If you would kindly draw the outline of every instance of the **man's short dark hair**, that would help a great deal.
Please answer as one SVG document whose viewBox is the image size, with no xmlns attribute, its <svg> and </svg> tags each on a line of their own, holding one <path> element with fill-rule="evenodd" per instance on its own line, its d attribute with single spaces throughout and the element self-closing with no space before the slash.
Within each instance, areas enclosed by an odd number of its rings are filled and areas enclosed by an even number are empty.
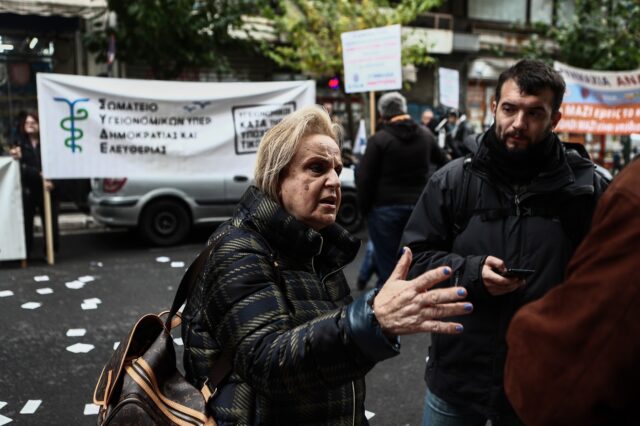
<svg viewBox="0 0 640 426">
<path fill-rule="evenodd" d="M 523 94 L 530 95 L 537 95 L 546 88 L 552 89 L 553 95 L 552 113 L 558 112 L 565 92 L 566 86 L 562 76 L 556 71 L 542 61 L 529 59 L 524 59 L 519 61 L 508 69 L 501 73 L 497 83 L 495 97 L 496 104 L 500 102 L 501 91 L 503 84 L 510 79 L 514 80 Z"/>
</svg>

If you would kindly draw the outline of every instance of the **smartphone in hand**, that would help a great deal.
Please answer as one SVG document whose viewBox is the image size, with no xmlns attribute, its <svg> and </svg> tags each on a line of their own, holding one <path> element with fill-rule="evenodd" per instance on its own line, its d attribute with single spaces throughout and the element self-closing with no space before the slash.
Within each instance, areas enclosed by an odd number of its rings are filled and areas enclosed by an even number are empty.
<svg viewBox="0 0 640 426">
<path fill-rule="evenodd" d="M 509 268 L 504 271 L 505 272 L 499 273 L 499 274 L 505 277 L 510 277 L 525 278 L 535 273 L 535 270 L 530 269 L 516 268 Z"/>
</svg>

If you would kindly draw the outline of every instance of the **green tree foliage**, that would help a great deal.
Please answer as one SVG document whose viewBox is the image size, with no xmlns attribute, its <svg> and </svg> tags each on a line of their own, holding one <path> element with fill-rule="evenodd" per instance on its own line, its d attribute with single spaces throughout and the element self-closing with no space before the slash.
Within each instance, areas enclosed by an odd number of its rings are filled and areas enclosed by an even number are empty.
<svg viewBox="0 0 640 426">
<path fill-rule="evenodd" d="M 554 58 L 573 66 L 586 69 L 615 71 L 630 70 L 640 67 L 640 2 L 636 0 L 573 0 L 575 4 L 575 13 L 562 24 L 552 27 L 543 28 L 541 33 L 555 42 L 559 49 L 555 52 L 550 52 L 542 47 L 542 39 L 534 36 L 522 52 L 525 56 L 536 57 L 549 60 Z"/>
<path fill-rule="evenodd" d="M 241 26 L 241 15 L 260 9 L 265 4 L 262 0 L 108 0 L 108 9 L 117 14 L 117 25 L 113 28 L 103 28 L 87 36 L 86 41 L 88 49 L 98 54 L 98 60 L 106 61 L 109 35 L 115 34 L 118 59 L 127 63 L 140 63 L 148 65 L 156 78 L 169 79 L 175 78 L 186 68 L 206 67 L 221 72 L 228 71 L 228 63 L 224 51 L 243 43 L 229 35 L 229 28 Z"/>
<path fill-rule="evenodd" d="M 341 75 L 343 70 L 340 33 L 397 24 L 406 24 L 416 19 L 419 14 L 440 5 L 443 0 L 405 0 L 392 2 L 383 0 L 281 0 L 276 8 L 271 10 L 269 16 L 273 21 L 277 32 L 284 35 L 284 43 L 279 45 L 263 44 L 263 51 L 279 65 L 300 71 L 313 77 L 331 77 Z M 428 54 L 428 46 L 415 46 L 403 48 L 402 56 L 404 64 L 424 65 L 434 61 Z"/>
</svg>

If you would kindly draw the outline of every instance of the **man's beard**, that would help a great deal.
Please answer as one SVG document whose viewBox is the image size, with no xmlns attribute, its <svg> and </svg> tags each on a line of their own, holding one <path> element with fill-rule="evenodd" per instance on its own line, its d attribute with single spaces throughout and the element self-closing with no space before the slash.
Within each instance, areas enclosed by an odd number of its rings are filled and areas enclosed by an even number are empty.
<svg viewBox="0 0 640 426">
<path fill-rule="evenodd" d="M 534 141 L 530 138 L 520 132 L 516 130 L 515 131 L 505 132 L 503 136 L 497 138 L 503 145 L 504 143 L 506 149 L 510 152 L 535 152 L 535 146 L 539 146 L 542 142 L 548 139 L 552 133 L 552 127 L 550 124 L 545 130 L 538 140 Z M 515 137 L 528 142 L 525 147 L 516 146 L 511 150 L 507 145 L 507 141 L 511 136 L 511 138 Z"/>
<path fill-rule="evenodd" d="M 504 133 L 503 138 L 499 138 L 494 129 L 490 129 L 495 137 L 489 139 L 489 149 L 495 171 L 499 174 L 505 177 L 508 181 L 525 182 L 529 181 L 541 171 L 551 166 L 553 161 L 557 138 L 553 135 L 552 129 L 550 125 L 537 142 L 528 144 L 523 148 L 508 149 L 506 145 L 506 141 L 509 136 L 517 135 L 523 139 L 523 135 L 519 135 L 515 132 Z"/>
</svg>

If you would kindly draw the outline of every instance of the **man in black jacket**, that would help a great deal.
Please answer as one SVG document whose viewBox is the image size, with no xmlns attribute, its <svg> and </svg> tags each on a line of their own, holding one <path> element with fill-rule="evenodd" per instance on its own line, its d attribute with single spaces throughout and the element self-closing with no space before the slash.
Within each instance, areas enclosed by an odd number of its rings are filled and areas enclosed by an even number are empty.
<svg viewBox="0 0 640 426">
<path fill-rule="evenodd" d="M 519 307 L 540 297 L 563 280 L 565 267 L 573 252 L 588 230 L 596 201 L 606 186 L 605 180 L 595 173 L 592 161 L 565 149 L 553 131 L 562 116 L 559 109 L 566 88 L 562 77 L 542 62 L 524 59 L 500 75 L 492 108 L 495 119 L 494 125 L 481 137 L 477 152 L 471 157 L 454 160 L 434 174 L 428 183 L 406 226 L 402 241 L 414 252 L 411 276 L 438 265 L 450 265 L 454 271 L 452 279 L 444 285 L 465 287 L 475 308 L 473 315 L 459 319 L 464 325 L 465 333 L 455 339 L 433 335 L 426 370 L 427 391 L 424 425 L 483 425 L 490 418 L 493 425 L 521 425 L 504 394 L 503 371 L 507 349 L 505 336 L 510 320 Z M 509 275 L 507 269 L 530 269 L 529 275 Z"/>
<path fill-rule="evenodd" d="M 440 166 L 447 162 L 444 154 L 439 148 L 433 134 L 426 128 L 415 122 L 407 113 L 406 99 L 399 92 L 391 92 L 381 96 L 378 102 L 378 110 L 383 121 L 379 130 L 368 140 L 365 153 L 359 164 L 356 176 L 359 204 L 363 214 L 367 214 L 369 235 L 373 243 L 379 283 L 384 283 L 392 272 L 396 262 L 400 241 L 404 227 L 422 190 L 428 179 L 430 162 Z"/>
</svg>

